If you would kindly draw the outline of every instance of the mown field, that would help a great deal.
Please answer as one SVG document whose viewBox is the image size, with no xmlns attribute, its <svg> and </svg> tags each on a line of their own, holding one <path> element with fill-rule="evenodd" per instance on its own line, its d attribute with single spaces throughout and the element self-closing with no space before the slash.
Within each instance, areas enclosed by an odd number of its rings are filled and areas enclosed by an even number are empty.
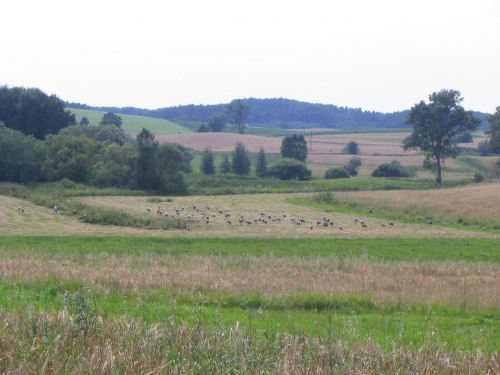
<svg viewBox="0 0 500 375">
<path fill-rule="evenodd" d="M 25 191 L 0 197 L 0 321 L 2 327 L 0 345 L 0 371 L 4 373 L 145 374 L 223 373 L 324 374 L 500 374 L 500 223 L 498 183 L 475 184 L 437 190 L 419 181 L 389 181 L 381 183 L 354 179 L 350 190 L 336 182 L 285 183 L 254 186 L 256 194 L 194 195 L 183 197 L 96 195 L 75 191 L 57 195 Z M 281 189 L 292 189 L 292 193 L 277 193 Z"/>
</svg>

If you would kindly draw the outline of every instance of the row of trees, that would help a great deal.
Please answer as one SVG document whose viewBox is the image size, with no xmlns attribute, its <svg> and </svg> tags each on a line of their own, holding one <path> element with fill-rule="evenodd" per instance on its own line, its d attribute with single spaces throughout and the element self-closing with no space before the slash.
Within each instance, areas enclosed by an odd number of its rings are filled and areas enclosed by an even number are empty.
<svg viewBox="0 0 500 375">
<path fill-rule="evenodd" d="M 228 154 L 224 154 L 220 165 L 220 172 L 223 174 L 227 174 L 231 172 L 241 177 L 246 176 L 250 173 L 251 162 L 246 148 L 242 143 L 238 142 L 235 147 L 234 151 L 232 151 L 230 157 Z M 202 159 L 200 169 L 205 175 L 212 175 L 216 173 L 216 170 L 214 162 L 214 153 L 207 147 L 202 154 Z M 267 167 L 265 152 L 262 147 L 259 154 L 259 159 L 256 170 L 256 174 L 262 177 L 266 174 L 260 170 L 259 167 L 263 165 Z"/>
<path fill-rule="evenodd" d="M 248 117 L 250 113 L 249 106 L 245 104 L 240 99 L 236 99 L 227 105 L 225 113 L 216 112 L 209 117 L 206 122 L 202 124 L 198 130 L 198 132 L 221 132 L 228 121 L 232 124 L 235 129 L 237 129 L 239 134 L 243 134 L 245 127 L 245 121 Z"/>
<path fill-rule="evenodd" d="M 99 187 L 123 187 L 155 190 L 167 194 L 181 194 L 187 191 L 181 172 L 186 157 L 181 146 L 170 144 L 159 145 L 150 131 L 143 129 L 134 140 L 124 135 L 122 130 L 113 125 L 94 125 L 86 127 L 78 126 L 93 131 L 88 134 L 77 134 L 82 130 L 75 127 L 70 127 L 60 134 L 46 136 L 44 140 L 38 140 L 19 131 L 11 129 L 0 123 L 0 180 L 21 183 L 56 181 L 66 179 Z M 128 140 L 125 142 L 113 142 L 116 138 Z M 104 137 L 107 133 L 109 138 Z"/>
<path fill-rule="evenodd" d="M 257 176 L 262 178 L 267 176 L 276 177 L 282 179 L 309 179 L 312 173 L 307 170 L 305 163 L 307 156 L 307 144 L 303 135 L 291 135 L 284 138 L 282 142 L 281 149 L 282 159 L 272 165 L 268 166 L 265 150 L 261 147 L 256 160 L 255 172 Z M 251 163 L 248 152 L 243 144 L 238 142 L 233 151 L 229 154 L 223 154 L 219 169 L 221 174 L 226 174 L 232 172 L 239 176 L 247 176 L 250 172 Z M 215 160 L 214 153 L 207 147 L 202 154 L 202 159 L 200 169 L 205 175 L 211 175 L 216 173 Z"/>
</svg>

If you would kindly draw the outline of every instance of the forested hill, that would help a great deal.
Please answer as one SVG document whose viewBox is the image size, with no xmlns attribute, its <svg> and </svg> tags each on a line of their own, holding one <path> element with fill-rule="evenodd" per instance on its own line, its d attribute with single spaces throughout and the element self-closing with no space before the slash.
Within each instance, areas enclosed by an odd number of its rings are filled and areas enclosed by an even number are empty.
<svg viewBox="0 0 500 375">
<path fill-rule="evenodd" d="M 363 110 L 358 108 L 339 107 L 334 105 L 316 104 L 281 98 L 271 99 L 260 99 L 251 98 L 242 100 L 243 104 L 249 104 L 250 114 L 245 123 L 259 126 L 285 128 L 306 128 L 319 127 L 343 129 L 372 128 L 397 128 L 410 127 L 404 123 L 409 111 L 389 113 L 383 113 Z M 108 107 L 91 107 L 77 103 L 67 103 L 68 107 L 107 111 L 118 113 L 144 116 L 172 120 L 196 120 L 204 122 L 212 115 L 217 112 L 224 113 L 228 104 L 206 105 L 189 105 L 161 108 L 152 110 L 129 107 L 122 108 Z M 486 116 L 479 116 L 482 120 Z"/>
</svg>

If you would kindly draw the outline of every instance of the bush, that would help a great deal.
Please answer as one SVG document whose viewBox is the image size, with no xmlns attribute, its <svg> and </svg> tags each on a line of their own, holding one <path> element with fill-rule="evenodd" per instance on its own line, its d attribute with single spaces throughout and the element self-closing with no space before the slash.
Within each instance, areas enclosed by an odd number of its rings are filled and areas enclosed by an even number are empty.
<svg viewBox="0 0 500 375">
<path fill-rule="evenodd" d="M 268 171 L 268 175 L 274 177 L 278 178 L 282 180 L 296 179 L 297 177 L 300 179 L 309 179 L 312 173 L 307 168 L 306 164 L 295 159 L 291 158 L 283 158 L 274 163 L 269 166 Z"/>
<path fill-rule="evenodd" d="M 333 179 L 346 178 L 350 178 L 350 175 L 348 171 L 344 168 L 340 167 L 335 167 L 337 168 L 331 168 L 326 171 L 324 177 L 326 179 Z"/>
<path fill-rule="evenodd" d="M 393 161 L 390 163 L 382 164 L 377 167 L 372 173 L 372 177 L 409 177 L 409 172 L 397 161 Z"/>
<path fill-rule="evenodd" d="M 479 172 L 476 172 L 474 176 L 474 182 L 479 183 L 483 181 L 484 181 L 485 177 Z"/>
</svg>

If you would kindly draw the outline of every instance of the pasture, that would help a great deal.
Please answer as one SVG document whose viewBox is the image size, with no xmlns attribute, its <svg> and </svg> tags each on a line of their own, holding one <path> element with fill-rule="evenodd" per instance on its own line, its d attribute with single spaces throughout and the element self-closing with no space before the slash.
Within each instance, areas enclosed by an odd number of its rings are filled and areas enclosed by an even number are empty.
<svg viewBox="0 0 500 375">
<path fill-rule="evenodd" d="M 53 196 L 40 205 L 25 197 L 0 196 L 0 318 L 3 328 L 1 371 L 7 373 L 224 373 L 338 373 L 342 374 L 499 373 L 500 320 L 500 232 L 498 206 L 498 182 L 445 189 L 335 192 L 329 194 L 312 192 L 211 195 L 176 197 L 122 196 Z M 162 223 L 168 221 L 185 223 L 182 229 L 92 224 L 91 212 L 98 210 L 110 215 L 127 215 L 142 223 L 147 219 Z M 83 211 L 73 214 L 72 208 L 89 209 L 86 220 L 78 220 Z M 471 225 L 466 219 L 486 219 L 489 225 Z M 412 208 L 418 208 L 425 216 L 411 216 Z M 57 213 L 50 207 L 56 203 L 61 207 Z"/>
</svg>

